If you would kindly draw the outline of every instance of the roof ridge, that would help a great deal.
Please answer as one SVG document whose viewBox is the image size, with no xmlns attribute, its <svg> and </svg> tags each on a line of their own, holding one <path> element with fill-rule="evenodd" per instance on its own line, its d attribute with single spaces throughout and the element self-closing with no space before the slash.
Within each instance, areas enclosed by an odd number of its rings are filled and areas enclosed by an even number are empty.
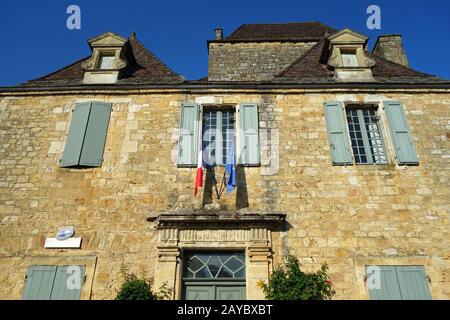
<svg viewBox="0 0 450 320">
<path fill-rule="evenodd" d="M 329 26 L 324 23 L 316 20 L 317 21 L 311 21 L 293 22 L 280 22 L 262 23 L 251 23 L 243 24 L 240 26 L 247 25 L 277 25 L 294 24 L 299 24 L 314 23 L 318 23 L 328 27 Z"/>
<path fill-rule="evenodd" d="M 171 73 L 176 76 L 180 78 L 181 81 L 185 77 L 177 73 L 168 66 L 161 60 L 152 52 L 140 41 L 138 40 L 136 36 L 131 36 L 127 39 L 129 40 L 131 44 L 131 39 L 135 40 L 138 45 L 140 46 L 157 61 Z"/>
<path fill-rule="evenodd" d="M 322 44 L 326 41 L 326 38 L 322 38 L 322 39 L 305 52 L 305 53 L 295 60 L 287 67 L 277 74 L 274 78 L 276 78 L 280 77 L 291 69 L 299 62 L 303 59 L 313 50 L 317 47 Z"/>
<path fill-rule="evenodd" d="M 245 26 L 249 24 L 242 24 L 228 36 L 225 38 L 227 38 L 231 37 Z"/>
</svg>

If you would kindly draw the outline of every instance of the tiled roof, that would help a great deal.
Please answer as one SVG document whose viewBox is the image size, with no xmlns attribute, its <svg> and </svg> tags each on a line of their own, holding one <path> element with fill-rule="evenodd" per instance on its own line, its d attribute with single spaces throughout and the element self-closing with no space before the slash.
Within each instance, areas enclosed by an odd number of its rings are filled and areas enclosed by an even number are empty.
<svg viewBox="0 0 450 320">
<path fill-rule="evenodd" d="M 314 83 L 337 82 L 334 78 L 333 71 L 328 68 L 324 59 L 326 39 L 323 39 L 295 61 L 289 66 L 275 77 L 273 81 L 279 83 Z M 371 53 L 366 53 L 375 60 L 375 64 L 372 68 L 372 73 L 376 82 L 389 83 L 399 82 L 408 83 L 441 82 L 448 82 L 438 77 L 417 71 L 387 60 Z"/>
<path fill-rule="evenodd" d="M 126 45 L 128 45 L 131 53 L 129 63 L 123 71 L 123 77 L 116 82 L 116 84 L 163 84 L 178 83 L 184 81 L 183 77 L 173 71 L 160 60 L 132 35 Z M 82 62 L 91 57 L 87 57 L 70 65 L 43 77 L 26 82 L 23 86 L 63 86 L 82 85 L 84 75 L 84 71 L 81 66 Z"/>
<path fill-rule="evenodd" d="M 329 34 L 336 32 L 336 30 L 326 25 L 319 22 L 304 22 L 300 23 L 291 23 L 269 24 L 243 24 L 230 35 L 223 40 L 271 40 L 294 39 L 302 40 L 303 39 L 319 39 L 323 37 L 328 33 Z"/>
</svg>

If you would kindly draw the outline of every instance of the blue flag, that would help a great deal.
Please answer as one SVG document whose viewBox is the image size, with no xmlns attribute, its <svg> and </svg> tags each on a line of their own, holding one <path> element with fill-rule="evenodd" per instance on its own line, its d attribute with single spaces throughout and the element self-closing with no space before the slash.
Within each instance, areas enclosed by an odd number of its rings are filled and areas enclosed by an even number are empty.
<svg viewBox="0 0 450 320">
<path fill-rule="evenodd" d="M 234 146 L 234 138 L 231 144 L 229 156 L 227 160 L 226 167 L 227 178 L 226 181 L 226 192 L 232 192 L 236 186 L 236 164 Z"/>
</svg>

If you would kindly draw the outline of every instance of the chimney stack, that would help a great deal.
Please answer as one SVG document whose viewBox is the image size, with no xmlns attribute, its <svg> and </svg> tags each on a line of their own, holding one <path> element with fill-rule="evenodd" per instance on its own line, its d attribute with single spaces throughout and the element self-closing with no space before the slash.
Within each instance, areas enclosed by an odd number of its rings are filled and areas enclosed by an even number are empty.
<svg viewBox="0 0 450 320">
<path fill-rule="evenodd" d="M 223 38 L 223 29 L 221 28 L 216 28 L 215 31 L 215 40 L 222 40 Z"/>
<path fill-rule="evenodd" d="M 392 35 L 385 35 L 379 36 L 373 49 L 372 53 L 385 59 L 404 66 L 408 67 L 408 62 L 406 54 L 403 47 L 402 37 L 398 34 L 394 34 Z"/>
</svg>

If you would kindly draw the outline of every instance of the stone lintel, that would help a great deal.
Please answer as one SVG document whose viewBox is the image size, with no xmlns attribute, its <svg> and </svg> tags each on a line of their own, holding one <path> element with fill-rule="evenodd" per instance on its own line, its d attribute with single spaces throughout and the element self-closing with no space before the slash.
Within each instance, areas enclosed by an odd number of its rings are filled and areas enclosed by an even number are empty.
<svg viewBox="0 0 450 320">
<path fill-rule="evenodd" d="M 182 229 L 195 229 L 202 228 L 227 229 L 231 228 L 238 229 L 265 228 L 271 229 L 281 225 L 285 222 L 286 215 L 282 213 L 246 213 L 223 211 L 225 212 L 196 212 L 169 213 L 163 213 L 156 217 L 154 216 L 150 216 L 146 219 L 149 221 L 155 221 L 155 225 L 157 229 L 177 228 Z"/>
</svg>

